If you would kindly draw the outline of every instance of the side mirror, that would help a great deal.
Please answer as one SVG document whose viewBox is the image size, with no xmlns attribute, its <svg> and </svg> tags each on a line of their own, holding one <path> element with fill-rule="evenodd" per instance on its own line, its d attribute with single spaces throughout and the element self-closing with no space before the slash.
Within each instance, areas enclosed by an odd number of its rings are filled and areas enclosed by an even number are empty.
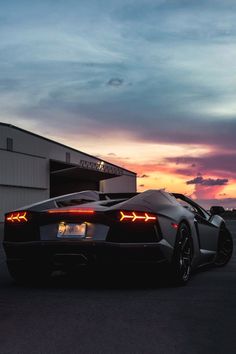
<svg viewBox="0 0 236 354">
<path fill-rule="evenodd" d="M 224 207 L 220 206 L 212 206 L 210 209 L 210 213 L 213 215 L 221 215 L 225 213 L 225 211 Z"/>
</svg>

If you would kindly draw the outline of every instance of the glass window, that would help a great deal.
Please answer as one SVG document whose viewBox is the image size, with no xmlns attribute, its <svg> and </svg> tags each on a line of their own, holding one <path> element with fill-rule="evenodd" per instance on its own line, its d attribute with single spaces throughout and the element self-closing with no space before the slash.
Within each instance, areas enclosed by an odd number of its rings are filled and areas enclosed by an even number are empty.
<svg viewBox="0 0 236 354">
<path fill-rule="evenodd" d="M 181 205 L 196 215 L 196 214 L 206 219 L 209 219 L 209 214 L 201 207 L 195 203 L 190 200 L 186 198 L 176 197 L 176 198 Z"/>
</svg>

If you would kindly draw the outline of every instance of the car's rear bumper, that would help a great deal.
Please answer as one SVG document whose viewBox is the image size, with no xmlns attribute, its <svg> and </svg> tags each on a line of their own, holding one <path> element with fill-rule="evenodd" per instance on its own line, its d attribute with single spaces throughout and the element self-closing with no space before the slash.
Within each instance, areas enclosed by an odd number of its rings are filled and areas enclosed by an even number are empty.
<svg viewBox="0 0 236 354">
<path fill-rule="evenodd" d="M 7 258 L 7 262 L 22 262 L 42 264 L 47 264 L 55 268 L 59 268 L 68 266 L 91 265 L 101 263 L 99 264 L 128 263 L 142 263 L 161 263 L 169 260 L 172 250 L 170 246 L 162 242 L 152 243 L 123 243 L 99 242 L 82 242 L 68 241 L 64 242 L 52 241 L 17 242 L 4 242 L 3 244 Z"/>
</svg>

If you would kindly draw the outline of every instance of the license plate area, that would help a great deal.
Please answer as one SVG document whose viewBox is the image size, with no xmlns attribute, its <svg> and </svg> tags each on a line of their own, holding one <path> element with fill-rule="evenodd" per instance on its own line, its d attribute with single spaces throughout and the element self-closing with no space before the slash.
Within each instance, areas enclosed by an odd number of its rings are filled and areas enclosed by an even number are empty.
<svg viewBox="0 0 236 354">
<path fill-rule="evenodd" d="M 86 237 L 87 228 L 87 224 L 85 223 L 72 223 L 60 222 L 58 225 L 57 238 L 66 239 L 82 239 Z"/>
</svg>

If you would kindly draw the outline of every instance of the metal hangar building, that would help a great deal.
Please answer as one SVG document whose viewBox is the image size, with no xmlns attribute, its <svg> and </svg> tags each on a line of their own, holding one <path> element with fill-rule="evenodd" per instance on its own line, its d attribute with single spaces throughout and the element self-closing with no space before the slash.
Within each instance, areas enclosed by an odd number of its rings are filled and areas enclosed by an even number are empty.
<svg viewBox="0 0 236 354">
<path fill-rule="evenodd" d="M 103 192 L 136 192 L 136 173 L 128 170 L 62 144 L 33 133 L 10 124 L 0 123 L 0 221 L 3 220 L 4 213 L 35 202 L 60 195 L 91 189 L 92 190 L 99 190 Z"/>
</svg>

